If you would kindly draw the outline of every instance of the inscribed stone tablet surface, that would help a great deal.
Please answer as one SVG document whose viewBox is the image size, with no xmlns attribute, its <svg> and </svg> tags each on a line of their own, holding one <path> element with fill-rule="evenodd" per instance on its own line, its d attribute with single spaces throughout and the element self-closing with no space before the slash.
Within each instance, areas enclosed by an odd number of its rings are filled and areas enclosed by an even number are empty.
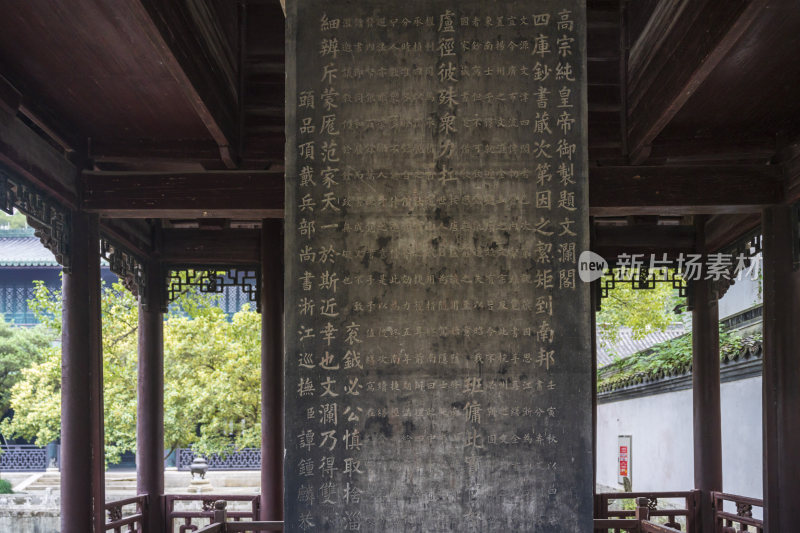
<svg viewBox="0 0 800 533">
<path fill-rule="evenodd" d="M 287 48 L 285 494 L 287 531 L 507 531 L 586 532 L 591 531 L 591 376 L 588 287 L 577 279 L 577 257 L 588 245 L 585 58 L 585 3 L 575 0 L 493 1 L 342 1 L 302 0 L 287 5 Z"/>
</svg>

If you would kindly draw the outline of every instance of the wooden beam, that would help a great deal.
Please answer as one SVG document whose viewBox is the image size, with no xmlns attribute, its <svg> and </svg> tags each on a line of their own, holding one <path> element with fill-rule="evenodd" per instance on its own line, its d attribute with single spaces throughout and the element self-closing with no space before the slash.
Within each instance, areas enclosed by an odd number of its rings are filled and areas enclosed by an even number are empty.
<svg viewBox="0 0 800 533">
<path fill-rule="evenodd" d="M 782 150 L 780 155 L 781 159 L 781 167 L 783 171 L 786 185 L 786 202 L 789 203 L 800 201 L 800 142 L 794 142 Z"/>
<path fill-rule="evenodd" d="M 728 53 L 768 2 L 767 0 L 665 0 L 655 12 L 645 31 L 632 49 L 628 85 L 629 91 L 628 134 L 631 162 L 638 165 L 648 157 L 652 142 L 661 132 Z"/>
<path fill-rule="evenodd" d="M 648 159 L 648 164 L 686 164 L 698 162 L 728 162 L 722 164 L 736 164 L 737 161 L 751 160 L 770 161 L 778 151 L 775 138 L 745 139 L 717 138 L 705 140 L 696 139 L 681 141 L 669 141 L 653 143 L 652 150 Z"/>
<path fill-rule="evenodd" d="M 162 233 L 161 261 L 166 264 L 177 265 L 254 265 L 260 262 L 261 231 L 257 229 L 200 230 L 164 229 Z"/>
<path fill-rule="evenodd" d="M 608 260 L 614 259 L 621 254 L 653 254 L 660 259 L 664 253 L 669 258 L 674 258 L 681 253 L 686 254 L 695 252 L 695 229 L 691 226 L 663 226 L 647 224 L 630 226 L 615 226 L 595 225 L 591 249 Z"/>
<path fill-rule="evenodd" d="M 37 128 L 54 143 L 60 146 L 64 153 L 72 155 L 81 143 L 76 139 L 77 135 L 72 128 L 68 128 L 49 111 L 41 111 L 42 106 L 37 98 L 26 97 L 6 78 L 0 75 L 0 110 L 12 116 L 22 116 Z M 71 131 L 70 140 L 61 132 Z"/>
<path fill-rule="evenodd" d="M 83 173 L 83 209 L 111 218 L 283 218 L 284 178 L 282 173 L 262 171 L 217 171 L 178 173 L 159 173 L 88 171 Z"/>
<path fill-rule="evenodd" d="M 705 228 L 707 248 L 710 253 L 717 252 L 738 239 L 761 224 L 761 213 L 750 213 L 748 214 L 728 214 L 716 215 L 708 220 Z"/>
<path fill-rule="evenodd" d="M 283 173 L 267 171 L 214 171 L 178 173 L 85 171 L 83 175 L 84 196 L 82 205 L 84 209 L 111 218 L 281 218 L 283 214 Z M 758 212 L 763 206 L 781 203 L 783 199 L 783 185 L 779 168 L 775 166 L 760 166 L 598 167 L 590 168 L 590 209 L 593 216 L 618 216 L 648 214 L 709 214 Z"/>
<path fill-rule="evenodd" d="M 15 115 L 18 111 L 22 102 L 22 95 L 6 78 L 0 75 L 0 110 L 12 115 Z"/>
<path fill-rule="evenodd" d="M 756 166 L 662 166 L 644 167 L 626 166 L 589 168 L 590 211 L 593 216 L 612 216 L 646 214 L 707 214 L 756 212 L 766 205 L 781 203 L 783 196 L 783 185 L 780 170 L 775 166 L 760 165 Z"/>
<path fill-rule="evenodd" d="M 6 165 L 8 169 L 20 175 L 47 194 L 60 202 L 66 207 L 73 208 L 77 206 L 78 169 L 60 153 L 15 116 L 0 113 L 0 163 Z"/>
<path fill-rule="evenodd" d="M 96 162 L 133 162 L 140 163 L 144 161 L 171 162 L 190 162 L 200 164 L 219 162 L 220 158 L 218 145 L 212 140 L 192 140 L 158 141 L 145 139 L 135 140 L 125 140 L 91 139 L 88 148 L 89 159 Z"/>
<path fill-rule="evenodd" d="M 183 90 L 187 98 L 219 147 L 219 156 L 228 168 L 235 168 L 237 155 L 233 153 L 237 143 L 237 96 L 235 82 L 232 87 L 226 82 L 228 69 L 209 41 L 211 31 L 206 27 L 214 21 L 188 11 L 194 3 L 166 2 L 155 0 L 131 0 L 133 6 L 143 31 L 159 52 L 165 65 Z M 203 24 L 197 23 L 203 19 Z"/>
<path fill-rule="evenodd" d="M 155 247 L 152 238 L 144 238 L 141 233 L 134 230 L 130 227 L 129 221 L 104 219 L 100 221 L 100 233 L 115 241 L 126 248 L 142 260 L 153 257 L 153 251 Z"/>
</svg>

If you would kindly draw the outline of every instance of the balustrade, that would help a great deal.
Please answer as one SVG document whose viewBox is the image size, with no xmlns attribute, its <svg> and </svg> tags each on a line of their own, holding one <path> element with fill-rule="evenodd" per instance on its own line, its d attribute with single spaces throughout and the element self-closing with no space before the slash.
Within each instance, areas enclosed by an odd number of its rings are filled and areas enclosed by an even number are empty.
<svg viewBox="0 0 800 533">
<path fill-rule="evenodd" d="M 41 448 L 34 445 L 2 445 L 0 448 L 0 471 L 17 472 L 28 472 L 45 471 L 47 467 L 47 453 L 46 448 Z"/>
<path fill-rule="evenodd" d="M 718 492 L 713 492 L 712 497 L 714 513 L 715 533 L 763 533 L 763 521 L 758 519 L 753 518 L 753 508 L 758 507 L 763 509 L 763 501 L 759 499 L 745 497 Z M 734 504 L 736 509 L 736 514 L 725 511 L 725 502 L 730 502 Z"/>
<path fill-rule="evenodd" d="M 643 499 L 644 503 L 648 510 L 648 517 L 652 519 L 664 518 L 664 526 L 677 531 L 683 531 L 684 526 L 687 533 L 693 533 L 697 531 L 698 516 L 700 508 L 699 501 L 699 490 L 678 492 L 626 492 L 598 493 L 595 497 L 595 519 L 630 519 L 635 517 L 637 510 L 611 509 L 612 503 L 616 501 Z M 663 505 L 663 501 L 672 499 L 683 500 L 683 506 L 675 508 Z M 683 525 L 679 520 L 683 518 Z"/>
<path fill-rule="evenodd" d="M 142 523 L 143 517 L 148 504 L 148 496 L 144 495 L 107 503 L 104 506 L 107 516 L 107 520 L 104 529 L 107 532 L 112 531 L 115 533 L 145 533 Z M 135 510 L 126 509 L 133 506 Z"/>
</svg>

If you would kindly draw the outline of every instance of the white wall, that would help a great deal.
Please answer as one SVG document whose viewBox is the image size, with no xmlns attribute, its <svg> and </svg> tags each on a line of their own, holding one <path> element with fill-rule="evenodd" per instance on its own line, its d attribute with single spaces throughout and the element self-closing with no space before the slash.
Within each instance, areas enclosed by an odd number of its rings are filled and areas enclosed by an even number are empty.
<svg viewBox="0 0 800 533">
<path fill-rule="evenodd" d="M 728 290 L 719 302 L 719 318 L 723 319 L 762 303 L 762 299 L 759 293 L 759 281 L 751 279 L 747 276 L 743 276 L 741 280 L 735 282 Z"/>
<path fill-rule="evenodd" d="M 631 471 L 633 491 L 684 491 L 694 487 L 693 458 L 692 390 L 683 390 L 598 405 L 598 432 L 597 483 L 603 485 L 623 489 L 617 482 L 617 436 L 632 435 Z M 758 498 L 762 495 L 761 377 L 755 377 L 721 384 L 721 395 L 723 458 L 723 490 L 730 493 Z"/>
<path fill-rule="evenodd" d="M 622 488 L 617 481 L 617 440 L 619 435 L 632 435 L 630 466 L 633 491 L 669 491 L 688 490 L 693 487 L 692 396 L 691 389 L 677 392 L 643 397 L 598 405 L 597 468 L 597 482 L 602 485 Z"/>
<path fill-rule="evenodd" d="M 763 492 L 762 467 L 763 456 L 762 427 L 762 382 L 760 376 L 732 382 L 723 383 L 721 391 L 723 468 L 723 487 L 725 492 L 762 499 Z"/>
</svg>

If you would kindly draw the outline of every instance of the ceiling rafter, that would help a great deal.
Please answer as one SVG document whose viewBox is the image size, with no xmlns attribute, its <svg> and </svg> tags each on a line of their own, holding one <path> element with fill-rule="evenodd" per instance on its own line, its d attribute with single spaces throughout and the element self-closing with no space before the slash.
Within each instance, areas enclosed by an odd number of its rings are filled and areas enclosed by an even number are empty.
<svg viewBox="0 0 800 533">
<path fill-rule="evenodd" d="M 238 145 L 237 93 L 231 91 L 217 74 L 218 68 L 209 68 L 212 61 L 206 49 L 201 45 L 198 26 L 191 24 L 192 16 L 184 11 L 188 9 L 181 2 L 163 2 L 155 0 L 131 0 L 135 7 L 134 11 L 142 28 L 150 41 L 157 49 L 169 71 L 178 83 L 189 101 L 217 144 L 220 158 L 228 168 L 236 168 L 238 155 L 235 150 Z"/>
<path fill-rule="evenodd" d="M 628 77 L 628 141 L 631 164 L 641 164 L 649 157 L 652 143 L 733 47 L 767 4 L 769 0 L 665 0 L 655 12 L 644 33 L 633 46 Z"/>
</svg>

